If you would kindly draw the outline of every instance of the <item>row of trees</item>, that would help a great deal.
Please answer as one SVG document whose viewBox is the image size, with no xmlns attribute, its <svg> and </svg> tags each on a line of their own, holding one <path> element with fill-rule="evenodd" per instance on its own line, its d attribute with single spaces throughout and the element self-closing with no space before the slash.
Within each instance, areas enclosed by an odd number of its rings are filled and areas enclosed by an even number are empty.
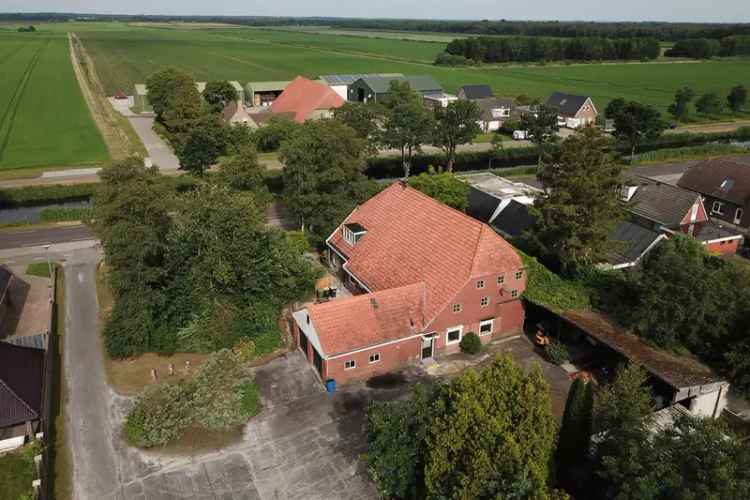
<svg viewBox="0 0 750 500">
<path fill-rule="evenodd" d="M 724 104 L 731 113 L 736 114 L 742 112 L 747 105 L 748 95 L 747 89 L 742 85 L 737 85 L 731 89 L 724 99 L 724 103 L 717 93 L 713 92 L 708 92 L 698 96 L 694 90 L 688 87 L 681 88 L 676 91 L 674 100 L 668 109 L 669 113 L 678 121 L 684 121 L 688 119 L 691 113 L 691 103 L 695 100 L 694 104 L 696 111 L 705 115 L 713 115 L 721 113 L 724 109 Z"/>
<path fill-rule="evenodd" d="M 720 40 L 704 38 L 694 38 L 677 41 L 672 48 L 665 51 L 665 56 L 670 57 L 685 57 L 697 59 L 707 59 L 717 56 L 735 56 L 750 55 L 750 36 L 745 35 L 725 37 Z"/>
<path fill-rule="evenodd" d="M 221 163 L 219 174 L 186 193 L 175 193 L 168 178 L 161 176 L 156 168 L 146 168 L 136 159 L 117 163 L 100 171 L 101 182 L 94 195 L 91 224 L 103 244 L 114 304 L 104 328 L 107 350 L 114 357 L 128 357 L 148 351 L 162 352 L 185 351 L 209 351 L 232 346 L 241 339 L 254 340 L 261 350 L 275 347 L 279 340 L 277 321 L 281 307 L 310 293 L 318 272 L 283 232 L 266 227 L 266 207 L 269 197 L 263 181 L 264 174 L 252 149 L 246 149 Z"/>
<path fill-rule="evenodd" d="M 563 39 L 559 38 L 529 37 L 471 37 L 455 39 L 447 45 L 446 52 L 451 55 L 464 57 L 468 60 L 489 63 L 553 61 L 567 60 L 584 61 L 609 60 L 631 60 L 654 59 L 659 57 L 661 51 L 658 41 L 652 38 L 613 39 L 589 37 L 580 37 Z"/>
</svg>

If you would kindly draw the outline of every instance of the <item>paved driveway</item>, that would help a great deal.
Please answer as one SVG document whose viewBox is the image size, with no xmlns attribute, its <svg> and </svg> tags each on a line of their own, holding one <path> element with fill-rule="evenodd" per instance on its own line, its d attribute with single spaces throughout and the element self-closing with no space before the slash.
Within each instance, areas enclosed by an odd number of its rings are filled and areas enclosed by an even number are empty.
<svg viewBox="0 0 750 500">
<path fill-rule="evenodd" d="M 147 116 L 128 116 L 128 119 L 146 148 L 152 160 L 153 164 L 158 166 L 160 170 L 177 170 L 179 167 L 179 161 L 165 141 L 153 131 L 152 126 L 155 118 Z"/>
</svg>

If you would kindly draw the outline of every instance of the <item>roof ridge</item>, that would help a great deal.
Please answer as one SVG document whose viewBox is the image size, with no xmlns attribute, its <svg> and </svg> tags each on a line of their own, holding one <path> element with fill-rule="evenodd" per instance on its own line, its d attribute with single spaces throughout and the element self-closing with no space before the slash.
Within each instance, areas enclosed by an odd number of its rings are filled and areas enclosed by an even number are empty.
<svg viewBox="0 0 750 500">
<path fill-rule="evenodd" d="M 482 222 L 470 216 L 464 212 L 457 209 L 439 201 L 432 197 L 409 185 L 407 180 L 404 186 L 410 190 L 429 200 L 434 203 L 445 207 L 450 210 L 455 212 L 460 215 L 466 220 L 471 222 L 472 224 L 482 226 L 487 225 Z M 394 185 L 399 185 L 402 181 L 396 181 L 389 186 L 389 188 Z"/>
<path fill-rule="evenodd" d="M 37 413 L 34 409 L 30 407 L 28 403 L 15 392 L 1 377 L 0 380 L 0 386 L 4 387 L 8 392 L 12 396 L 19 402 L 34 416 L 39 417 L 39 413 Z"/>
</svg>

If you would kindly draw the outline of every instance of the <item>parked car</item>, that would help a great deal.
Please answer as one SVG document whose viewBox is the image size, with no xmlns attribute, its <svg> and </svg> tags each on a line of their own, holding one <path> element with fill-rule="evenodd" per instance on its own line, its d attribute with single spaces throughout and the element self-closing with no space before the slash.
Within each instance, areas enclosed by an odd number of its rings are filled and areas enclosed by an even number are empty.
<svg viewBox="0 0 750 500">
<path fill-rule="evenodd" d="M 512 136 L 513 140 L 526 140 L 530 138 L 530 134 L 525 130 L 515 130 Z"/>
</svg>

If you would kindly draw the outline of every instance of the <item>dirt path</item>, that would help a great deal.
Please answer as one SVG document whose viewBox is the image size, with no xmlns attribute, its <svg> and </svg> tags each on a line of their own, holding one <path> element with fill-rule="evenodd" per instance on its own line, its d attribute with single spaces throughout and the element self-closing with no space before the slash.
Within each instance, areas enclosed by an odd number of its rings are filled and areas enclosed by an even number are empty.
<svg viewBox="0 0 750 500">
<path fill-rule="evenodd" d="M 681 133 L 685 132 L 698 133 L 711 133 L 732 132 L 741 127 L 746 127 L 750 126 L 750 120 L 739 120 L 735 121 L 719 122 L 697 124 L 680 126 L 673 130 L 667 131 L 667 133 Z"/>
<path fill-rule="evenodd" d="M 75 33 L 68 33 L 71 62 L 78 82 L 93 118 L 107 146 L 110 157 L 114 160 L 118 160 L 137 155 L 142 157 L 147 155 L 146 150 L 131 127 L 127 120 L 114 110 L 107 100 L 103 88 L 96 74 L 93 62 Z"/>
</svg>

